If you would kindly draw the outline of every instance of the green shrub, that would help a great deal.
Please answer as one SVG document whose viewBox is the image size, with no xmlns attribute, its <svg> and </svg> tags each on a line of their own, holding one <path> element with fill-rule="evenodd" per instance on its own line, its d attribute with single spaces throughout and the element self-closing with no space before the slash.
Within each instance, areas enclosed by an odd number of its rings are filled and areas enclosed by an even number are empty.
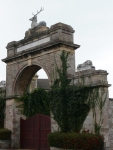
<svg viewBox="0 0 113 150">
<path fill-rule="evenodd" d="M 10 140 L 11 138 L 11 131 L 7 129 L 3 128 L 1 128 L 0 131 L 0 140 Z"/>
<path fill-rule="evenodd" d="M 0 128 L 3 128 L 4 126 L 5 110 L 5 102 L 6 104 L 5 95 L 5 90 L 2 90 L 0 87 Z"/>
<path fill-rule="evenodd" d="M 0 119 L 0 128 L 3 128 L 4 126 L 4 120 L 2 119 Z"/>
<path fill-rule="evenodd" d="M 58 132 L 55 132 L 48 134 L 48 141 L 50 146 L 53 147 L 61 148 L 66 149 L 76 149 L 91 150 L 103 150 L 104 144 L 104 140 L 103 136 L 90 133 L 66 133 Z"/>
</svg>

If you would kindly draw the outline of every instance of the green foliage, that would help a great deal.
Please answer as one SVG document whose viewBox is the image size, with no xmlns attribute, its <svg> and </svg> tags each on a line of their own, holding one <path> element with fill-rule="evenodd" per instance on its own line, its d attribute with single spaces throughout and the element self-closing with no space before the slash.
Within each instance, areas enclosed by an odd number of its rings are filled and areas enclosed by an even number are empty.
<svg viewBox="0 0 113 150">
<path fill-rule="evenodd" d="M 1 88 L 0 89 L 0 96 L 1 98 L 5 98 L 6 94 L 6 90 Z"/>
<path fill-rule="evenodd" d="M 83 87 L 72 85 L 74 86 L 68 86 L 65 88 L 55 88 L 50 91 L 52 97 L 51 104 L 51 110 L 54 116 L 54 118 L 57 122 L 62 132 L 79 132 L 82 127 L 84 121 L 89 112 L 90 108 L 86 103 L 86 101 L 88 98 L 89 92 L 91 92 L 91 89 L 87 87 Z"/>
<path fill-rule="evenodd" d="M 100 117 L 100 123 L 97 123 L 96 120 L 96 108 L 97 106 L 100 110 L 100 116 L 102 114 L 102 109 L 105 103 L 106 97 L 103 101 L 103 96 L 105 92 L 103 89 L 103 92 L 100 97 L 100 89 L 97 87 L 92 87 L 89 85 L 85 85 L 84 82 L 84 78 L 81 78 L 81 81 L 77 82 L 79 83 L 75 85 L 70 85 L 70 79 L 68 79 L 67 72 L 68 67 L 67 64 L 68 57 L 69 53 L 67 53 L 64 51 L 62 51 L 62 53 L 60 57 L 61 59 L 62 64 L 61 68 L 58 68 L 56 64 L 56 69 L 58 76 L 58 77 L 51 88 L 50 94 L 52 98 L 51 99 L 51 106 L 50 108 L 53 114 L 54 118 L 57 122 L 62 132 L 78 132 L 80 131 L 85 120 L 90 110 L 92 109 L 94 118 L 95 120 L 94 124 L 96 128 L 95 129 L 95 133 L 99 133 L 101 126 L 102 122 L 102 118 Z"/>
<path fill-rule="evenodd" d="M 4 118 L 5 105 L 5 99 L 1 97 L 0 98 L 0 120 L 3 120 Z"/>
<path fill-rule="evenodd" d="M 4 125 L 3 121 L 4 123 L 5 112 L 4 114 L 5 110 L 5 101 L 6 103 L 5 98 L 5 91 L 1 89 L 0 90 L 0 127 L 1 129 Z"/>
<path fill-rule="evenodd" d="M 50 116 L 50 105 L 49 96 L 48 91 L 47 93 L 44 89 L 40 88 L 38 88 L 36 89 L 30 93 L 25 93 L 22 97 L 15 99 L 18 101 L 22 102 L 24 103 L 19 106 L 19 107 L 23 108 L 22 111 L 22 112 L 25 116 L 30 117 L 39 113 L 44 114 Z"/>
<path fill-rule="evenodd" d="M 0 129 L 4 127 L 4 120 L 2 118 L 0 121 Z"/>
<path fill-rule="evenodd" d="M 61 68 L 58 68 L 57 63 L 56 66 L 56 70 L 55 71 L 57 72 L 53 73 L 58 75 L 58 78 L 56 78 L 52 87 L 51 86 L 52 89 L 58 87 L 64 88 L 68 86 L 69 85 L 71 80 L 69 78 L 68 80 L 67 73 L 68 66 L 67 65 L 67 60 L 69 55 L 70 54 L 65 52 L 65 51 L 62 51 L 62 53 L 60 57 L 62 64 Z"/>
<path fill-rule="evenodd" d="M 62 132 L 78 132 L 80 131 L 87 116 L 90 110 L 92 109 L 93 113 L 94 120 L 95 134 L 99 134 L 101 128 L 102 122 L 102 117 L 101 119 L 102 114 L 102 110 L 105 103 L 105 99 L 103 99 L 103 96 L 105 92 L 104 90 L 102 91 L 100 95 L 100 89 L 97 87 L 92 87 L 89 85 L 85 85 L 84 82 L 84 78 L 83 78 L 75 85 L 70 85 L 70 79 L 68 79 L 67 72 L 68 67 L 67 64 L 69 54 L 64 51 L 62 51 L 62 53 L 60 57 L 62 63 L 62 67 L 58 68 L 56 63 L 56 71 L 57 77 L 54 83 L 49 92 L 47 92 L 43 89 L 39 88 L 34 90 L 33 92 L 24 94 L 24 95 L 16 100 L 21 101 L 24 103 L 20 106 L 23 107 L 23 114 L 27 116 L 28 117 L 30 117 L 39 113 L 41 113 L 49 116 L 50 114 L 50 110 L 52 111 L 54 118 L 57 122 Z M 96 108 L 97 106 L 100 111 L 100 119 L 99 123 L 97 123 L 96 118 Z"/>
<path fill-rule="evenodd" d="M 0 140 L 10 140 L 11 138 L 11 131 L 7 129 L 3 128 L 1 128 L 0 131 Z"/>
<path fill-rule="evenodd" d="M 104 107 L 107 95 L 108 94 L 107 91 L 105 91 L 104 87 L 101 87 L 97 88 L 93 88 L 93 90 L 91 94 L 90 95 L 89 103 L 90 107 L 90 109 L 91 109 L 93 113 L 94 125 L 94 130 L 95 134 L 100 134 L 101 127 L 103 123 L 103 119 L 102 115 L 103 111 L 103 107 Z M 97 114 L 98 116 L 98 122 L 97 119 Z M 98 115 L 97 113 L 98 111 Z"/>
<path fill-rule="evenodd" d="M 60 57 L 61 59 L 62 64 L 61 68 L 58 68 L 56 64 L 56 70 L 58 75 L 58 79 L 56 79 L 51 89 L 50 94 L 52 98 L 51 101 L 51 110 L 53 114 L 54 118 L 57 122 L 62 132 L 79 132 L 82 127 L 84 121 L 89 112 L 90 108 L 86 103 L 87 100 L 89 96 L 89 94 L 92 90 L 92 89 L 86 86 L 83 86 L 83 84 L 74 85 L 70 85 L 70 79 L 68 79 L 67 73 L 68 65 L 67 67 L 67 62 L 69 54 L 64 51 L 62 51 L 62 53 Z"/>
<path fill-rule="evenodd" d="M 103 136 L 99 135 L 97 135 L 89 133 L 67 133 L 57 132 L 53 132 L 48 135 L 48 140 L 49 144 L 51 147 L 55 147 L 65 149 L 76 149 L 91 150 L 103 150 L 104 144 L 104 140 Z"/>
</svg>

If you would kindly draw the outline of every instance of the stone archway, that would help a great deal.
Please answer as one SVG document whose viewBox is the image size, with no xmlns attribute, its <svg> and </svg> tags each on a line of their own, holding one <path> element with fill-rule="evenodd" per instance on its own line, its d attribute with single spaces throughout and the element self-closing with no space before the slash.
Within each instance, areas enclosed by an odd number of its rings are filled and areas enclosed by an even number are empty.
<svg viewBox="0 0 113 150">
<path fill-rule="evenodd" d="M 13 94 L 16 95 L 22 95 L 26 90 L 27 92 L 30 83 L 32 79 L 36 72 L 38 72 L 41 68 L 42 70 L 42 67 L 38 65 L 34 64 L 30 66 L 25 66 L 23 69 L 22 67 L 22 71 L 21 69 L 17 76 L 14 83 Z"/>
<path fill-rule="evenodd" d="M 22 93 L 26 91 L 29 84 L 29 83 L 34 75 L 39 69 L 40 71 L 40 67 L 35 65 L 30 65 L 32 66 L 28 66 L 23 69 L 20 73 L 15 84 L 14 89 L 14 93 L 17 95 L 21 95 L 24 94 Z"/>
<path fill-rule="evenodd" d="M 13 41 L 9 43 L 8 44 L 6 48 L 7 48 L 7 56 L 3 61 L 7 64 L 6 71 L 6 110 L 5 127 L 11 130 L 12 132 L 12 146 L 15 147 L 19 147 L 19 121 L 21 116 L 22 116 L 17 107 L 17 102 L 15 102 L 15 99 L 16 95 L 21 95 L 26 90 L 29 83 L 34 74 L 40 69 L 43 68 L 45 71 L 48 77 L 51 84 L 52 84 L 53 80 L 52 72 L 55 70 L 56 65 L 60 68 L 61 64 L 60 56 L 63 50 L 70 52 L 68 60 L 68 74 L 70 78 L 74 76 L 75 74 L 75 50 L 81 46 L 74 44 L 73 37 L 74 29 L 70 26 L 62 23 L 58 23 L 54 25 L 53 24 L 50 28 L 43 26 L 39 26 L 32 28 L 27 31 L 26 31 L 24 39 L 23 39 L 19 41 Z"/>
</svg>

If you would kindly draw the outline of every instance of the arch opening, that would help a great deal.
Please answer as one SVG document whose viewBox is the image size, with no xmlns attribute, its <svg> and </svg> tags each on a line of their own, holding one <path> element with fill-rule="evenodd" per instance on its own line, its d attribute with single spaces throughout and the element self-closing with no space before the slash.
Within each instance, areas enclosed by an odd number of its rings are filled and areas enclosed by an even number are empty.
<svg viewBox="0 0 113 150">
<path fill-rule="evenodd" d="M 14 88 L 14 95 L 23 95 L 23 93 L 29 91 L 27 92 L 31 92 L 33 89 L 38 87 L 38 83 L 40 84 L 37 73 L 38 73 L 39 70 L 43 70 L 42 69 L 39 65 L 31 65 L 33 66 L 28 66 L 26 67 L 22 70 L 20 72 L 16 80 Z M 49 80 L 47 79 L 48 77 L 45 71 L 44 71 L 46 75 L 46 80 L 45 79 L 41 80 L 42 84 L 41 82 L 42 86 L 44 83 L 46 86 L 47 81 L 49 84 Z M 46 83 L 44 82 L 46 81 Z"/>
<path fill-rule="evenodd" d="M 50 89 L 50 85 L 48 77 L 45 71 L 43 71 L 45 70 L 41 68 L 40 70 L 36 72 L 36 73 L 33 77 L 29 85 L 29 92 L 33 91 L 34 89 L 40 87 L 38 88 L 43 88 L 43 89 L 48 91 Z"/>
</svg>

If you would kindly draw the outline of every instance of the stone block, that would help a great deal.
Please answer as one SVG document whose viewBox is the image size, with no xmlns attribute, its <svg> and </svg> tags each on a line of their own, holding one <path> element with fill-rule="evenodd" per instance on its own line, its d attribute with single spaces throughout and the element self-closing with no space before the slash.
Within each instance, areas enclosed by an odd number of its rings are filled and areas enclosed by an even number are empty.
<svg viewBox="0 0 113 150">
<path fill-rule="evenodd" d="M 0 149 L 9 149 L 11 146 L 11 141 L 9 140 L 0 140 Z"/>
</svg>

